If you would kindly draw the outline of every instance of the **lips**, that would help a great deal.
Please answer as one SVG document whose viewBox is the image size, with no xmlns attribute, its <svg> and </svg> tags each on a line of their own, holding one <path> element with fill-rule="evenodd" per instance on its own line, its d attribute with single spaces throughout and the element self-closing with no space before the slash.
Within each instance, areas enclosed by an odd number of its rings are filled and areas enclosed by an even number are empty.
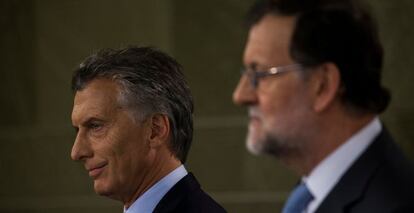
<svg viewBox="0 0 414 213">
<path fill-rule="evenodd" d="M 248 128 L 249 132 L 257 131 L 260 127 L 260 120 L 256 117 L 251 117 L 249 123 Z"/>
<path fill-rule="evenodd" d="M 258 108 L 254 107 L 250 107 L 248 113 L 250 119 L 253 119 L 258 120 L 262 117 L 260 111 L 259 112 Z"/>
<path fill-rule="evenodd" d="M 249 124 L 248 126 L 249 132 L 253 132 L 257 131 L 260 127 L 262 118 L 262 116 L 258 108 L 256 107 L 250 107 L 248 112 L 249 114 Z"/>
<path fill-rule="evenodd" d="M 255 124 L 253 125 L 257 125 L 261 120 L 261 115 L 259 111 L 258 112 L 257 108 L 252 107 L 250 108 L 249 109 L 249 117 L 250 125 Z"/>
<path fill-rule="evenodd" d="M 88 175 L 94 179 L 96 179 L 104 170 L 107 164 L 108 163 L 103 163 L 93 166 L 89 169 L 87 169 L 89 173 L 90 174 Z"/>
</svg>

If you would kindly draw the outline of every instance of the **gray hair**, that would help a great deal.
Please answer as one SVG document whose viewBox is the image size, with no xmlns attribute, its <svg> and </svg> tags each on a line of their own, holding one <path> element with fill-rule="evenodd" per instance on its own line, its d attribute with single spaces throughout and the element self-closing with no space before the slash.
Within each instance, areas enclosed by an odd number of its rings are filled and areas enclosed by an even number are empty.
<svg viewBox="0 0 414 213">
<path fill-rule="evenodd" d="M 151 114 L 156 113 L 164 114 L 168 116 L 172 134 L 170 145 L 170 149 L 180 161 L 184 163 L 191 145 L 193 130 L 193 101 L 190 90 L 182 72 L 182 67 L 176 60 L 164 53 L 154 48 L 148 47 L 129 47 L 124 49 L 104 49 L 86 58 L 74 73 L 72 80 L 72 91 L 76 92 L 81 90 L 94 79 L 103 78 L 112 79 L 121 86 L 120 97 L 119 95 L 120 102 L 136 113 L 135 118 L 141 121 Z"/>
</svg>

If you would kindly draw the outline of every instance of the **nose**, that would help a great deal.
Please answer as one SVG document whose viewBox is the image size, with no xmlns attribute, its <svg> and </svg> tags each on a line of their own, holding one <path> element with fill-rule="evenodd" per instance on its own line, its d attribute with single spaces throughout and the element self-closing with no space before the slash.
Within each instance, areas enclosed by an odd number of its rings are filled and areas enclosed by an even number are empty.
<svg viewBox="0 0 414 213">
<path fill-rule="evenodd" d="M 240 79 L 238 84 L 233 93 L 233 102 L 237 105 L 243 106 L 247 106 L 254 105 L 257 101 L 256 91 L 249 79 L 246 75 L 242 75 Z"/>
<path fill-rule="evenodd" d="M 85 138 L 81 132 L 79 131 L 76 136 L 75 141 L 72 148 L 71 152 L 71 156 L 72 160 L 77 161 L 84 160 L 87 158 L 91 157 L 93 154 L 90 144 L 86 138 L 85 140 Z"/>
</svg>

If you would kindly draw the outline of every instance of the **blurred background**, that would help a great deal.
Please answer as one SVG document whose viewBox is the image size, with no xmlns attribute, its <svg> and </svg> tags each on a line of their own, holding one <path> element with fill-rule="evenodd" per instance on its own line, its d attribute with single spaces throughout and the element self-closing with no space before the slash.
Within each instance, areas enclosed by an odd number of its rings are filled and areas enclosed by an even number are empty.
<svg viewBox="0 0 414 213">
<path fill-rule="evenodd" d="M 187 166 L 197 176 L 203 187 L 230 212 L 278 212 L 291 188 L 299 178 L 286 169 L 277 161 L 269 157 L 254 157 L 245 150 L 244 141 L 247 120 L 245 109 L 234 107 L 231 101 L 232 92 L 238 80 L 242 53 L 246 32 L 242 25 L 244 14 L 253 1 L 224 0 L 194 1 L 172 0 L 0 0 L 0 7 L 0 207 L 0 213 L 46 212 L 77 213 L 89 212 L 123 212 L 121 203 L 95 195 L 91 181 L 81 164 L 72 162 L 69 156 L 74 137 L 70 119 L 73 98 L 70 89 L 71 74 L 81 60 L 98 49 L 107 47 L 118 48 L 131 44 L 156 46 L 174 56 L 183 66 L 195 99 L 195 135 Z M 378 21 L 386 55 L 383 83 L 392 91 L 393 99 L 390 107 L 381 117 L 409 157 L 414 160 L 414 58 L 413 54 L 414 40 L 414 0 L 369 0 Z"/>
</svg>

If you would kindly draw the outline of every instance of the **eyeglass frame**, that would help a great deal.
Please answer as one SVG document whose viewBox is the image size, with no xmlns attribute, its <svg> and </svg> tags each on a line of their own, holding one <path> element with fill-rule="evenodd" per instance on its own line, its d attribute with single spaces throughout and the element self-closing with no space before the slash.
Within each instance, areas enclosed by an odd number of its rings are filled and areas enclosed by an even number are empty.
<svg viewBox="0 0 414 213">
<path fill-rule="evenodd" d="M 256 89 L 258 86 L 259 80 L 263 78 L 268 76 L 277 75 L 285 72 L 299 70 L 303 70 L 304 68 L 305 67 L 301 64 L 297 63 L 296 64 L 292 64 L 283 66 L 279 66 L 271 67 L 265 70 L 256 70 L 253 68 L 244 68 L 246 67 L 241 68 L 241 73 L 242 75 L 246 74 L 249 79 L 252 86 Z"/>
</svg>

